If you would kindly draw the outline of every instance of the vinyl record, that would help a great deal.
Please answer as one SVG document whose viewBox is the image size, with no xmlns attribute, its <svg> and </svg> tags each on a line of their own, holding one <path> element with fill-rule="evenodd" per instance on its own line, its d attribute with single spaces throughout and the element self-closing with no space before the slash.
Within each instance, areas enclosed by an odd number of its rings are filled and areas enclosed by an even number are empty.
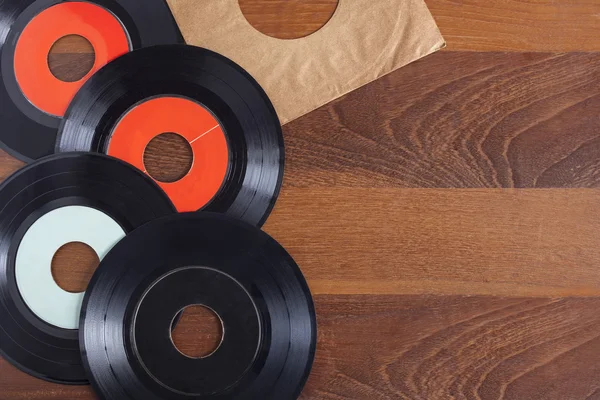
<svg viewBox="0 0 600 400">
<path fill-rule="evenodd" d="M 55 252 L 66 243 L 82 242 L 94 249 L 100 259 L 128 232 L 152 219 L 175 213 L 173 206 L 161 189 L 143 174 L 122 161 L 100 154 L 71 153 L 46 157 L 27 166 L 8 178 L 0 187 L 0 354 L 23 371 L 45 380 L 68 384 L 88 384 L 81 362 L 78 339 L 79 318 L 83 293 L 71 293 L 61 289 L 52 277 L 51 264 Z"/>
<path fill-rule="evenodd" d="M 223 213 L 255 225 L 262 225 L 272 208 L 279 192 L 283 175 L 284 151 L 281 127 L 275 111 L 267 96 L 255 80 L 239 66 L 219 54 L 194 46 L 173 45 L 148 48 L 132 52 L 114 61 L 102 69 L 85 84 L 72 102 L 61 125 L 56 151 L 96 151 L 120 158 L 145 171 L 144 152 L 149 143 L 163 133 L 177 133 L 189 144 L 193 155 L 193 163 L 188 173 L 178 181 L 169 183 L 158 182 L 180 212 L 201 210 Z"/>
<path fill-rule="evenodd" d="M 298 267 L 288 253 L 274 240 L 256 227 L 216 213 L 184 213 L 155 220 L 132 232 L 108 253 L 93 276 L 83 302 L 80 335 L 84 363 L 92 384 L 100 398 L 114 400 L 240 399 L 290 400 L 298 397 L 310 372 L 315 352 L 316 338 L 315 312 L 309 289 Z M 171 322 L 181 309 L 190 305 L 203 305 L 214 311 L 220 318 L 223 328 L 223 336 L 220 346 L 206 358 L 191 358 L 178 351 L 170 335 Z"/>
<path fill-rule="evenodd" d="M 0 146 L 12 155 L 24 161 L 30 161 L 53 153 L 59 123 L 74 95 L 89 77 L 108 62 L 132 50 L 153 45 L 184 43 L 165 0 L 94 0 L 76 1 L 54 0 L 5 0 L 0 2 L 0 122 L 3 128 L 0 132 Z M 61 38 L 70 35 L 78 35 L 88 40 L 95 50 L 95 59 L 92 69 L 77 82 L 65 82 L 53 75 L 48 64 L 48 55 L 53 45 Z"/>
</svg>

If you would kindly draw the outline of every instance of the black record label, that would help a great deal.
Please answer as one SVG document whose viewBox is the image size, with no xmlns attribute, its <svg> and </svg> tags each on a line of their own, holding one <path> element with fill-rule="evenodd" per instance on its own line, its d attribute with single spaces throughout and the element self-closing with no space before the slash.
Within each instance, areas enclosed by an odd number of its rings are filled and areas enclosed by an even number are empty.
<svg viewBox="0 0 600 400">
<path fill-rule="evenodd" d="M 182 213 L 156 220 L 134 231 L 114 247 L 100 264 L 91 281 L 83 302 L 80 335 L 84 364 L 91 378 L 92 384 L 101 398 L 113 400 L 240 399 L 290 400 L 298 397 L 311 370 L 316 344 L 316 323 L 314 306 L 307 284 L 298 267 L 286 251 L 274 240 L 254 226 L 214 213 Z M 202 305 L 214 311 L 222 322 L 223 337 L 217 349 L 205 358 L 189 357 L 178 351 L 169 333 L 173 320 L 181 310 L 190 305 Z"/>
<path fill-rule="evenodd" d="M 162 134 L 173 133 L 180 135 L 190 146 L 193 157 L 190 170 L 180 179 L 174 182 L 157 182 L 172 200 L 179 212 L 187 212 L 200 210 L 224 213 L 255 225 L 262 225 L 270 212 L 278 195 L 283 177 L 284 147 L 282 131 L 275 111 L 267 96 L 255 80 L 240 67 L 228 59 L 213 52 L 193 46 L 172 45 L 147 48 L 129 53 L 104 67 L 84 85 L 71 104 L 61 125 L 55 151 L 91 151 L 104 153 L 122 159 L 145 172 L 144 155 L 150 142 Z"/>
<path fill-rule="evenodd" d="M 89 245 L 101 259 L 110 249 L 130 231 L 153 219 L 175 213 L 173 206 L 160 188 L 143 174 L 122 161 L 100 154 L 65 153 L 44 158 L 27 166 L 7 179 L 0 187 L 0 353 L 18 368 L 37 377 L 51 381 L 69 384 L 84 384 L 88 382 L 82 366 L 78 340 L 79 317 L 84 293 L 72 293 L 62 289 L 54 280 L 51 271 L 52 259 L 57 250 L 67 243 L 80 242 Z"/>
<path fill-rule="evenodd" d="M 0 133 L 0 145 L 12 155 L 24 161 L 29 161 L 53 153 L 58 125 L 74 95 L 97 70 L 116 58 L 132 50 L 153 45 L 179 43 L 183 41 L 165 0 L 145 0 L 142 6 L 138 0 L 97 0 L 75 1 L 53 0 L 7 0 L 0 3 L 0 74 L 2 78 L 0 85 L 0 121 L 4 127 Z M 53 75 L 48 64 L 48 56 L 52 47 L 59 39 L 76 34 L 86 39 L 94 47 L 95 61 L 89 72 L 76 82 L 65 82 Z"/>
</svg>

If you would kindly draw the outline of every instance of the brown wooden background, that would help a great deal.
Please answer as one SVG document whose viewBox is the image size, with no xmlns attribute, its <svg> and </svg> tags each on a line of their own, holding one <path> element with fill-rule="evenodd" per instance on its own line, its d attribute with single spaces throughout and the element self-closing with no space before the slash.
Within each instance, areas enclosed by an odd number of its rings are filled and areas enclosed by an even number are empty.
<svg viewBox="0 0 600 400">
<path fill-rule="evenodd" d="M 522 399 L 567 400 L 600 399 L 600 228 L 600 8 L 599 0 L 426 0 L 448 43 L 448 48 L 368 85 L 284 127 L 287 150 L 286 178 L 279 202 L 264 228 L 290 251 L 304 271 L 315 297 L 319 324 L 318 354 L 302 399 L 415 399 Z M 239 0 L 248 20 L 262 31 L 280 37 L 302 36 L 316 29 L 331 16 L 336 0 Z M 94 398 L 89 387 L 65 387 L 30 378 L 0 359 L 0 399 L 66 399 Z M 68 69 L 70 57 L 81 57 L 82 48 L 66 46 L 49 60 Z M 0 176 L 5 177 L 23 164 L 2 153 L 0 157 Z"/>
</svg>

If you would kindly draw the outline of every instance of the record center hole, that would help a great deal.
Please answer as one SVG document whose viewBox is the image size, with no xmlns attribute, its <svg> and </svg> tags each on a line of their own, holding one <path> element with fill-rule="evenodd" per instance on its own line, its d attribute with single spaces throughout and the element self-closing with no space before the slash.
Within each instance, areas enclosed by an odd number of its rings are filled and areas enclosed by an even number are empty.
<svg viewBox="0 0 600 400">
<path fill-rule="evenodd" d="M 193 152 L 190 143 L 180 135 L 175 133 L 167 132 L 154 137 L 145 148 L 143 158 L 144 167 L 149 175 L 154 179 L 160 182 L 167 183 L 172 183 L 180 180 L 188 174 L 193 164 Z"/>
<path fill-rule="evenodd" d="M 67 35 L 57 40 L 52 46 L 48 55 L 48 66 L 52 74 L 58 79 L 64 82 L 75 82 L 80 80 L 86 76 L 93 68 L 95 61 L 95 52 L 91 43 L 85 37 L 78 35 Z"/>
<path fill-rule="evenodd" d="M 218 315 L 211 309 L 202 305 L 196 304 L 185 307 L 174 319 L 174 327 L 172 327 L 171 336 L 174 346 L 184 355 L 191 358 L 205 358 L 213 354 L 221 345 L 223 338 L 223 326 L 222 321 Z M 180 317 L 178 321 L 175 318 Z"/>
<path fill-rule="evenodd" d="M 79 293 L 85 291 L 92 276 L 100 261 L 98 255 L 91 247 L 84 243 L 78 242 L 70 242 L 60 247 L 54 255 L 51 264 L 51 271 L 53 278 L 59 287 L 68 292 L 73 293 Z"/>
<path fill-rule="evenodd" d="M 288 0 L 284 1 L 262 0 L 239 0 L 240 9 L 250 25 L 265 35 L 281 39 L 295 39 L 307 36 L 319 30 L 326 25 L 334 14 L 338 6 L 339 0 Z"/>
</svg>

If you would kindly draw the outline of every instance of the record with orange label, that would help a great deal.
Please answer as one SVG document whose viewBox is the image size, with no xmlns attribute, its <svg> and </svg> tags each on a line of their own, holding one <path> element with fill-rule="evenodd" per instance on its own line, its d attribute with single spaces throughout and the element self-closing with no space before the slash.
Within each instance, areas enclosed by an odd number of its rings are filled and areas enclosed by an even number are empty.
<svg viewBox="0 0 600 400">
<path fill-rule="evenodd" d="M 278 195 L 283 176 L 284 148 L 281 127 L 275 111 L 266 94 L 254 79 L 239 66 L 223 56 L 202 48 L 180 45 L 163 45 L 136 50 L 117 59 L 100 70 L 84 84 L 69 106 L 59 130 L 55 151 L 91 151 L 104 153 L 128 162 L 152 177 L 167 194 L 179 212 L 187 212 L 200 210 L 224 213 L 255 225 L 262 225 L 270 212 Z M 167 169 L 178 160 L 172 150 L 178 141 L 189 154 L 188 166 L 174 179 L 164 179 L 151 158 L 161 158 Z M 170 143 L 161 151 L 151 151 L 152 146 L 166 136 L 172 137 Z"/>
<path fill-rule="evenodd" d="M 15 157 L 25 161 L 30 161 L 53 153 L 58 126 L 71 100 L 84 83 L 99 69 L 116 58 L 138 48 L 163 44 L 183 43 L 183 40 L 165 0 L 145 0 L 142 7 L 140 0 L 96 0 L 76 1 L 54 0 L 4 0 L 0 4 L 0 122 L 4 128 L 0 132 L 0 147 Z M 56 76 L 49 66 L 49 55 L 53 46 L 63 38 L 78 36 L 89 43 L 94 51 L 94 60 L 87 73 L 75 81 L 66 81 Z"/>
</svg>

